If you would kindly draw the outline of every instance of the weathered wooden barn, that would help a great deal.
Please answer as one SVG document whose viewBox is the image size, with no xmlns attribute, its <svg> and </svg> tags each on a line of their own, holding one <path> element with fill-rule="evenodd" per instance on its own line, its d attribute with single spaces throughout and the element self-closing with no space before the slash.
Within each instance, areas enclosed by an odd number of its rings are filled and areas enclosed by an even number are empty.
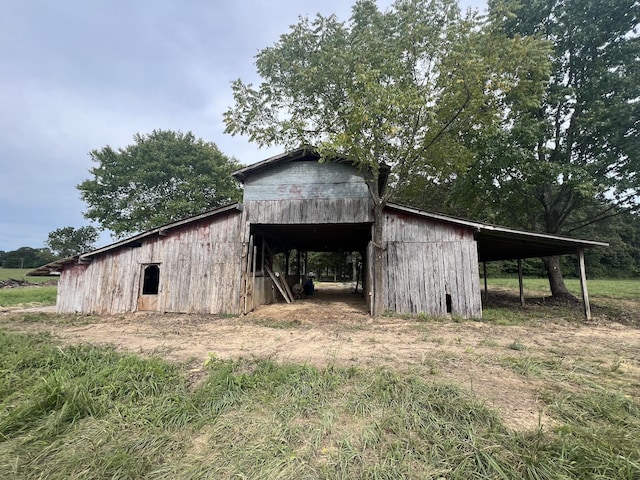
<svg viewBox="0 0 640 480">
<path fill-rule="evenodd" d="M 519 231 L 426 212 L 392 203 L 385 207 L 383 218 L 383 245 L 372 246 L 373 206 L 363 175 L 349 162 L 319 162 L 317 156 L 303 149 L 270 158 L 234 173 L 234 177 L 244 185 L 243 202 L 216 209 L 157 228 L 78 256 L 51 263 L 33 271 L 32 276 L 60 272 L 57 305 L 58 313 L 76 312 L 106 314 L 147 311 L 217 314 L 242 314 L 258 306 L 290 297 L 291 280 L 287 283 L 279 272 L 290 268 L 273 259 L 289 258 L 290 251 L 324 251 L 363 252 L 365 296 L 370 302 L 378 294 L 383 310 L 404 313 L 423 313 L 435 316 L 481 317 L 482 312 L 479 264 L 486 261 L 525 258 L 557 254 L 581 254 L 582 250 L 602 243 Z M 382 248 L 382 291 L 373 292 L 372 267 L 374 248 Z"/>
</svg>

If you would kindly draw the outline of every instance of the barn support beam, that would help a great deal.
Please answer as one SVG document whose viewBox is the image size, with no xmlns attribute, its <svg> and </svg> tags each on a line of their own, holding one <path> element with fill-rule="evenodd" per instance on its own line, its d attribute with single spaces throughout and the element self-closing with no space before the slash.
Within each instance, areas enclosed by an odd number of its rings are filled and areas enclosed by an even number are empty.
<svg viewBox="0 0 640 480">
<path fill-rule="evenodd" d="M 579 267 L 580 279 L 581 291 L 582 295 L 585 318 L 589 322 L 591 319 L 591 312 L 589 299 L 587 285 L 586 273 L 584 255 L 584 249 L 580 247 L 577 251 Z"/>
<path fill-rule="evenodd" d="M 525 305 L 524 289 L 523 284 L 523 268 L 522 259 L 518 258 L 518 270 L 519 290 L 519 294 L 520 304 L 523 308 Z"/>
<path fill-rule="evenodd" d="M 485 303 L 488 299 L 488 287 L 487 268 L 487 263 L 485 260 L 483 263 L 483 267 L 484 287 L 484 297 Z"/>
</svg>

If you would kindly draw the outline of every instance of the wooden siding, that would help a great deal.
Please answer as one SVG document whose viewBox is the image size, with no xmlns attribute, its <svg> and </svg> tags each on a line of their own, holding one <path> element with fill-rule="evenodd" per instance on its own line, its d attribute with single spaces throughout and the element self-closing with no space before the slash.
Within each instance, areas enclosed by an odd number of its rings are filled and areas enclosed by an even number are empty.
<svg viewBox="0 0 640 480">
<path fill-rule="evenodd" d="M 167 236 L 147 237 L 138 248 L 123 247 L 97 255 L 89 265 L 76 265 L 63 271 L 60 279 L 59 296 L 57 306 L 58 312 L 119 313 L 135 311 L 140 290 L 142 269 L 148 264 L 158 264 L 160 269 L 160 278 L 157 311 L 191 313 L 239 313 L 242 247 L 240 211 L 205 220 L 168 231 Z"/>
<path fill-rule="evenodd" d="M 325 224 L 373 222 L 372 201 L 368 198 L 360 198 L 299 200 L 277 201 L 253 201 L 244 203 L 248 222 L 254 224 Z"/>
<path fill-rule="evenodd" d="M 265 305 L 275 303 L 280 300 L 282 301 L 275 289 L 273 281 L 267 276 L 256 277 L 254 289 L 254 296 L 255 305 Z"/>
<path fill-rule="evenodd" d="M 447 295 L 450 295 L 451 314 L 465 318 L 481 317 L 481 306 L 477 250 L 472 231 L 463 227 L 455 226 L 401 213 L 386 213 L 384 217 L 383 232 L 385 250 L 383 259 L 384 308 L 392 311 L 408 313 L 423 313 L 440 317 L 447 315 Z"/>
<path fill-rule="evenodd" d="M 321 163 L 314 161 L 297 161 L 273 166 L 268 170 L 254 174 L 247 179 L 244 184 L 244 202 L 267 200 L 341 199 L 369 198 L 368 188 L 362 176 L 353 165 L 328 162 Z"/>
</svg>

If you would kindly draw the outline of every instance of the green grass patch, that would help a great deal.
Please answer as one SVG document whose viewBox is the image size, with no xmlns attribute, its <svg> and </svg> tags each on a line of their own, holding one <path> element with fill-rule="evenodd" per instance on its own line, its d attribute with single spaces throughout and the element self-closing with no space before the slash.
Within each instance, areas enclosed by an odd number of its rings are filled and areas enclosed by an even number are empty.
<svg viewBox="0 0 640 480">
<path fill-rule="evenodd" d="M 55 305 L 57 294 L 57 286 L 35 286 L 31 287 L 7 288 L 0 288 L 0 307 L 18 306 L 31 307 L 38 306 Z"/>
<path fill-rule="evenodd" d="M 570 394 L 558 389 L 542 398 L 559 424 L 557 431 L 533 431 L 516 433 L 505 428 L 494 412 L 454 385 L 434 382 L 432 375 L 425 379 L 421 370 L 399 372 L 386 368 L 364 369 L 282 364 L 263 359 L 222 360 L 212 355 L 203 366 L 207 377 L 195 387 L 186 381 L 187 368 L 155 358 L 142 358 L 109 348 L 84 345 L 62 346 L 46 334 L 30 335 L 0 331 L 0 479 L 123 478 L 184 479 L 209 478 L 290 479 L 355 479 L 437 478 L 458 479 L 556 479 L 609 478 L 634 479 L 640 476 L 640 406 L 636 398 L 603 390 L 594 393 Z M 557 367 L 538 364 L 539 369 Z"/>
<path fill-rule="evenodd" d="M 587 281 L 589 296 L 596 297 L 622 298 L 631 299 L 640 299 L 640 279 L 633 280 L 611 279 L 596 279 Z M 549 287 L 548 279 L 544 278 L 524 278 L 523 282 L 525 293 L 532 293 L 550 296 L 551 294 Z M 488 278 L 489 291 L 493 287 L 502 287 L 512 289 L 517 291 L 519 287 L 518 278 Z M 573 294 L 577 296 L 581 295 L 580 279 L 565 279 L 565 283 L 569 291 Z"/>
<path fill-rule="evenodd" d="M 525 311 L 512 308 L 488 307 L 484 307 L 482 314 L 482 321 L 493 323 L 497 325 L 518 325 L 526 322 L 531 319 L 531 315 Z"/>
</svg>

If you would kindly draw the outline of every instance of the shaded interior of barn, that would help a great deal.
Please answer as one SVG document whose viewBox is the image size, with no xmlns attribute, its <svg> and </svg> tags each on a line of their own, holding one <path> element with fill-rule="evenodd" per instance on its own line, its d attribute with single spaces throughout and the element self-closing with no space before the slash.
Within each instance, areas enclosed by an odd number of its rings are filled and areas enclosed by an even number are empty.
<svg viewBox="0 0 640 480">
<path fill-rule="evenodd" d="M 368 313 L 368 306 L 365 300 L 363 282 L 365 277 L 363 273 L 366 266 L 366 248 L 371 239 L 372 223 L 359 223 L 349 224 L 252 224 L 250 230 L 256 253 L 255 275 L 265 277 L 269 270 L 279 277 L 283 275 L 293 295 L 292 301 L 308 301 L 311 309 L 313 303 L 318 301 L 348 303 L 353 307 Z M 309 255 L 314 253 L 341 253 L 348 257 L 347 276 L 343 271 L 339 273 L 335 270 L 328 275 L 309 264 Z M 324 288 L 317 282 L 322 280 L 340 283 L 341 287 Z M 309 293 L 304 287 L 309 278 L 314 282 L 313 294 Z M 288 294 L 285 290 L 280 296 L 286 298 Z"/>
</svg>

